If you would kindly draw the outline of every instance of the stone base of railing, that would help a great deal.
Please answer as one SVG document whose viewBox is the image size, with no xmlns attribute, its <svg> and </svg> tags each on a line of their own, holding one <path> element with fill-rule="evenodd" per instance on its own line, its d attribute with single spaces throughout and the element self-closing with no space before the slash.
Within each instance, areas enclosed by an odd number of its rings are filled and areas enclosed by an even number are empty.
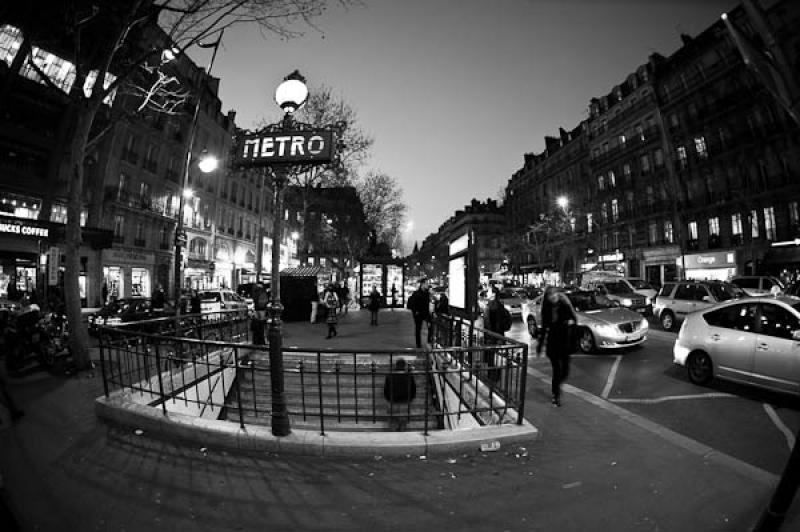
<svg viewBox="0 0 800 532">
<path fill-rule="evenodd" d="M 493 425 L 455 430 L 430 431 L 427 436 L 420 432 L 330 432 L 323 436 L 318 431 L 294 430 L 289 436 L 279 437 L 272 436 L 270 427 L 246 425 L 244 429 L 234 423 L 173 412 L 164 412 L 161 407 L 149 406 L 132 400 L 128 393 L 116 392 L 95 400 L 95 412 L 101 419 L 133 430 L 140 429 L 147 435 L 165 439 L 189 442 L 205 448 L 260 452 L 333 456 L 375 455 L 390 456 L 449 456 L 454 453 L 479 452 L 482 444 L 499 442 L 501 447 L 531 444 L 538 436 L 538 430 L 525 420 L 520 424 Z"/>
</svg>

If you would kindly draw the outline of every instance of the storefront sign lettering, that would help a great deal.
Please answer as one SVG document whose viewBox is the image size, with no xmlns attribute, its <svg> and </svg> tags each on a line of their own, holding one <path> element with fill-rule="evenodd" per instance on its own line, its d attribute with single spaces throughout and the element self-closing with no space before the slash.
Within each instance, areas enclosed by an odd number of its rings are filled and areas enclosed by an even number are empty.
<svg viewBox="0 0 800 532">
<path fill-rule="evenodd" d="M 736 255 L 735 251 L 727 252 L 714 252 L 699 254 L 684 255 L 683 259 L 679 256 L 676 260 L 676 265 L 687 269 L 718 268 L 729 268 L 736 265 Z"/>
<path fill-rule="evenodd" d="M 23 236 L 27 236 L 43 238 L 48 238 L 49 234 L 49 230 L 48 228 L 16 223 L 0 222 L 0 233 L 4 233 L 17 234 Z"/>
</svg>

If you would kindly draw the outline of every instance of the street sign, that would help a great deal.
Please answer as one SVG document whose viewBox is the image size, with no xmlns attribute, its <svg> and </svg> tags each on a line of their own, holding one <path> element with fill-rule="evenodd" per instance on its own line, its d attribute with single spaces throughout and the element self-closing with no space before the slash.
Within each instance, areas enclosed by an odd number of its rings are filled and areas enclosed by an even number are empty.
<svg viewBox="0 0 800 532">
<path fill-rule="evenodd" d="M 254 166 L 267 166 L 275 164 L 308 163 L 326 163 L 332 161 L 334 145 L 334 136 L 332 131 L 319 130 L 321 131 L 300 131 L 266 132 L 243 136 L 239 141 L 236 158 L 239 164 Z"/>
</svg>

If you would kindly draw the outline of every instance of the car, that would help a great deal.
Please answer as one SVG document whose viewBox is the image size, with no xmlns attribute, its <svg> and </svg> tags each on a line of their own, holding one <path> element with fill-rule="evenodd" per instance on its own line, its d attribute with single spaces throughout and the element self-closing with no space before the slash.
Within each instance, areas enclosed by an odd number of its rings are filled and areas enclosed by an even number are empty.
<svg viewBox="0 0 800 532">
<path fill-rule="evenodd" d="M 140 321 L 158 318 L 168 316 L 174 314 L 174 310 L 171 306 L 167 306 L 163 309 L 153 309 L 150 298 L 138 297 L 128 297 L 112 300 L 97 311 L 88 316 L 89 333 L 96 336 L 98 326 L 118 326 L 124 323 Z"/>
<path fill-rule="evenodd" d="M 657 294 L 657 290 L 648 282 L 643 279 L 636 277 L 625 277 L 620 274 L 609 272 L 588 272 L 582 275 L 582 288 L 589 289 L 589 284 L 593 282 L 620 282 L 627 286 L 628 291 L 644 296 L 650 301 L 646 302 L 649 306 Z"/>
<path fill-rule="evenodd" d="M 241 309 L 247 309 L 248 306 L 244 298 L 238 295 L 230 289 L 208 289 L 199 291 L 198 295 L 201 301 L 201 310 L 203 313 L 208 312 L 216 312 L 224 310 Z"/>
<path fill-rule="evenodd" d="M 738 276 L 732 278 L 730 282 L 740 287 L 748 296 L 766 296 L 775 293 L 782 293 L 784 290 L 784 285 L 777 278 L 768 276 Z"/>
<path fill-rule="evenodd" d="M 497 296 L 499 300 L 509 312 L 513 318 L 518 318 L 522 316 L 522 309 L 523 301 L 525 298 L 524 293 L 522 293 L 518 290 L 507 288 L 505 288 L 498 291 Z"/>
<path fill-rule="evenodd" d="M 623 307 L 619 303 L 596 291 L 578 290 L 566 293 L 577 313 L 578 347 L 583 353 L 591 353 L 599 349 L 618 349 L 636 346 L 646 342 L 650 322 L 639 313 Z M 538 338 L 541 323 L 541 304 L 544 296 L 540 296 L 524 305 L 523 319 L 532 338 Z"/>
<path fill-rule="evenodd" d="M 677 282 L 668 282 L 663 285 L 656 298 L 653 308 L 654 315 L 665 331 L 673 331 L 679 322 L 683 320 L 689 313 L 707 308 L 721 302 L 748 296 L 742 289 L 733 284 L 720 281 L 697 281 L 689 280 Z"/>
<path fill-rule="evenodd" d="M 800 298 L 789 296 L 734 299 L 689 314 L 683 322 L 673 348 L 673 363 L 686 368 L 688 379 L 696 385 L 707 385 L 715 378 L 733 381 L 775 391 L 800 395 Z"/>
<path fill-rule="evenodd" d="M 629 284 L 620 279 L 605 279 L 607 280 L 591 281 L 585 284 L 582 288 L 590 291 L 595 290 L 606 296 L 608 299 L 616 301 L 622 306 L 643 314 L 650 312 L 652 308 L 650 298 L 632 291 Z"/>
<path fill-rule="evenodd" d="M 253 295 L 256 283 L 242 283 L 237 286 L 236 293 L 238 295 L 244 300 L 249 310 L 254 310 L 255 305 Z M 267 283 L 262 283 L 268 291 L 269 289 L 269 282 L 265 282 Z"/>
</svg>

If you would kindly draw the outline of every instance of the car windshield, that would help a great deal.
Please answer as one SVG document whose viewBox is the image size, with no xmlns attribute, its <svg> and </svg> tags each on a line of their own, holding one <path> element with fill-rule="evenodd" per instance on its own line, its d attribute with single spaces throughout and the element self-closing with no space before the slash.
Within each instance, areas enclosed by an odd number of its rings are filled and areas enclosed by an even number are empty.
<svg viewBox="0 0 800 532">
<path fill-rule="evenodd" d="M 653 289 L 653 287 L 647 282 L 643 280 L 639 279 L 630 279 L 629 282 L 634 289 Z"/>
<path fill-rule="evenodd" d="M 621 282 L 609 282 L 604 284 L 607 291 L 612 294 L 623 294 L 630 293 L 630 290 L 626 284 Z"/>
<path fill-rule="evenodd" d="M 617 306 L 605 296 L 591 292 L 579 292 L 575 293 L 567 294 L 576 311 L 581 312 L 614 308 Z"/>
<path fill-rule="evenodd" d="M 219 292 L 201 292 L 200 291 L 199 296 L 201 300 L 210 301 L 219 301 L 221 300 L 221 296 Z"/>
<path fill-rule="evenodd" d="M 727 283 L 722 283 L 718 284 L 711 284 L 707 287 L 716 300 L 720 302 L 738 298 L 745 297 L 746 293 L 739 287 L 733 284 Z"/>
</svg>

